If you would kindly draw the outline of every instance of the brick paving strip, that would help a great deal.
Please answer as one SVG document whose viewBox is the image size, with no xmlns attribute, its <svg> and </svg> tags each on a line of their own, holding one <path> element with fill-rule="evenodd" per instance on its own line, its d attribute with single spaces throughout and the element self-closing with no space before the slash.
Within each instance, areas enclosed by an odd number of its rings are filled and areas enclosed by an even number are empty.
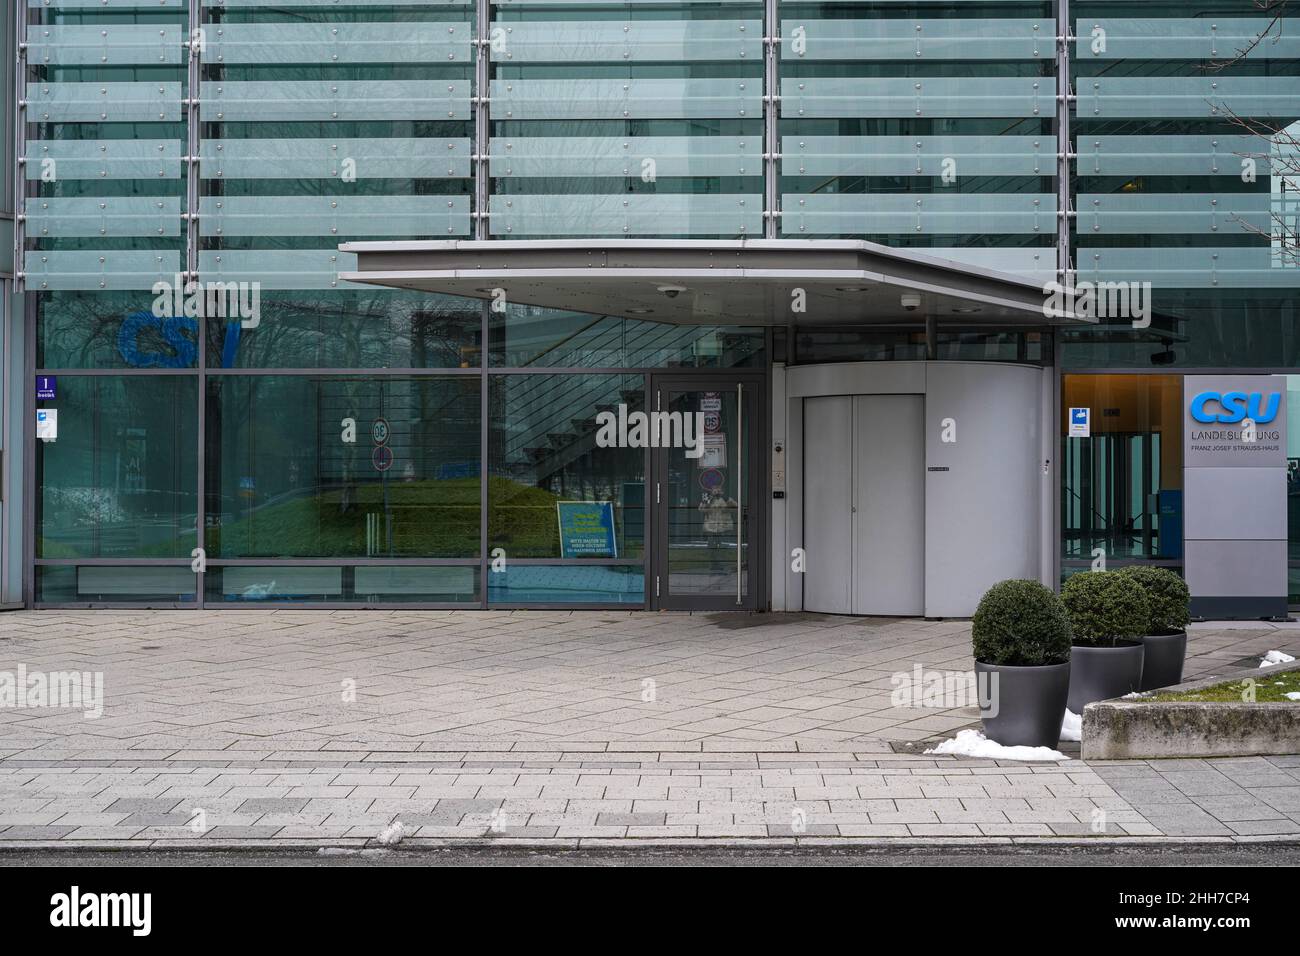
<svg viewBox="0 0 1300 956">
<path fill-rule="evenodd" d="M 891 707 L 889 677 L 913 667 L 969 670 L 968 626 L 962 622 L 890 622 L 797 615 L 761 615 L 759 627 L 721 616 L 535 612 L 152 613 L 95 611 L 0 615 L 0 668 L 104 670 L 105 716 L 93 721 L 61 709 L 0 710 L 0 847 L 367 846 L 395 818 L 407 829 L 404 847 L 462 841 L 576 845 L 660 841 L 823 842 L 1253 841 L 1300 839 L 1300 756 L 1197 760 L 1029 763 L 926 756 L 917 743 L 975 723 L 974 710 Z M 1272 648 L 1296 650 L 1300 630 L 1243 628 L 1195 631 L 1188 675 L 1219 671 Z M 357 702 L 340 704 L 340 680 L 357 681 Z M 643 679 L 656 681 L 655 701 L 642 701 Z M 191 829 L 201 809 L 204 829 Z"/>
</svg>

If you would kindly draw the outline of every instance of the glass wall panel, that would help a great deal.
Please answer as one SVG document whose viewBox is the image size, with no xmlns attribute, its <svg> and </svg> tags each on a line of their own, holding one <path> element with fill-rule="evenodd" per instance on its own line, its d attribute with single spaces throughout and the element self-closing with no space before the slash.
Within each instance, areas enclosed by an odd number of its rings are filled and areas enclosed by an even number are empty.
<svg viewBox="0 0 1300 956">
<path fill-rule="evenodd" d="M 186 375 L 64 377 L 57 379 L 57 400 L 38 403 L 57 412 L 57 439 L 35 442 L 37 497 L 35 544 L 37 558 L 137 558 L 188 557 L 197 543 L 197 379 Z"/>
<path fill-rule="evenodd" d="M 102 368 L 126 370 L 148 368 L 182 369 L 194 368 L 197 362 L 199 319 L 182 314 L 174 317 L 170 309 L 153 310 L 154 296 L 147 290 L 110 292 L 65 291 L 49 292 L 37 297 L 37 367 L 52 369 Z"/>
<path fill-rule="evenodd" d="M 1075 153 L 1073 255 L 1079 281 L 1149 284 L 1150 322 L 1127 315 L 1106 317 L 1096 328 L 1064 334 L 1061 364 L 1074 368 L 1159 367 L 1278 368 L 1300 364 L 1295 291 L 1300 285 L 1300 264 L 1295 257 L 1295 123 L 1300 117 L 1300 50 L 1293 38 L 1297 9 L 1277 4 L 1265 14 L 1255 3 L 1226 4 L 1212 0 L 1156 0 L 1137 7 L 1121 0 L 1077 0 L 1071 7 L 1077 41 L 1072 47 L 1072 84 L 1078 98 L 1072 132 Z"/>
<path fill-rule="evenodd" d="M 216 368 L 466 368 L 480 364 L 481 315 L 477 303 L 460 298 L 384 289 L 268 291 L 260 295 L 261 320 L 256 328 L 248 331 L 240 320 L 208 322 L 208 367 Z"/>
<path fill-rule="evenodd" d="M 642 565 L 524 565 L 507 563 L 502 570 L 489 572 L 488 599 L 494 604 L 624 604 L 634 607 L 643 606 L 645 598 L 644 571 Z"/>
<path fill-rule="evenodd" d="M 43 603 L 108 603 L 141 602 L 157 605 L 194 603 L 197 596 L 197 576 L 188 564 L 174 566 L 88 565 L 39 566 L 36 570 L 36 600 Z"/>
<path fill-rule="evenodd" d="M 831 330 L 797 330 L 794 337 L 795 347 L 794 362 L 801 363 L 847 361 L 885 361 L 898 360 L 917 361 L 927 359 L 925 332 L 912 328 L 838 328 Z M 937 335 L 937 359 L 956 361 L 993 361 L 1035 363 L 1049 363 L 1051 358 L 1051 334 L 1035 331 L 968 330 L 946 330 L 941 328 Z"/>
<path fill-rule="evenodd" d="M 764 363 L 764 329 L 700 325 L 679 325 L 522 306 L 510 304 L 504 313 L 490 312 L 491 365 L 498 367 L 655 368 L 691 367 L 734 368 L 760 366 Z"/>
<path fill-rule="evenodd" d="M 554 558 L 643 559 L 646 539 L 645 448 L 601 447 L 598 413 L 623 409 L 628 413 L 645 408 L 644 378 L 637 374 L 493 375 L 489 395 L 489 548 L 504 548 L 506 558 Z"/>
<path fill-rule="evenodd" d="M 1066 566 L 1087 566 L 1103 554 L 1107 562 L 1141 559 L 1181 562 L 1183 552 L 1182 487 L 1183 481 L 1182 376 L 1124 374 L 1120 375 L 1068 375 L 1063 377 L 1060 466 L 1062 479 L 1062 557 Z M 1091 437 L 1068 437 L 1069 408 L 1091 408 Z"/>
<path fill-rule="evenodd" d="M 353 603 L 370 605 L 393 604 L 466 603 L 478 601 L 477 580 L 479 569 L 475 566 L 454 566 L 375 565 L 345 566 L 238 565 L 210 568 L 205 581 L 207 602 L 222 604 L 248 604 L 263 602 Z"/>
<path fill-rule="evenodd" d="M 492 5 L 490 174 L 489 233 L 494 239 L 572 236 L 737 238 L 763 235 L 763 9 L 759 2 L 637 4 L 545 0 Z"/>
<path fill-rule="evenodd" d="M 946 258 L 1044 280 L 1054 275 L 1057 213 L 1054 115 L 1056 26 L 1052 3 L 972 0 L 958 4 L 907 4 L 883 0 L 820 3 L 787 1 L 780 4 L 779 91 L 779 152 L 780 236 L 792 238 L 863 238 L 895 246 L 920 247 Z"/>
<path fill-rule="evenodd" d="M 231 375 L 209 378 L 207 404 L 207 545 L 210 558 L 289 557 L 406 557 L 473 558 L 479 554 L 480 479 L 479 386 L 478 377 L 378 378 Z"/>
</svg>

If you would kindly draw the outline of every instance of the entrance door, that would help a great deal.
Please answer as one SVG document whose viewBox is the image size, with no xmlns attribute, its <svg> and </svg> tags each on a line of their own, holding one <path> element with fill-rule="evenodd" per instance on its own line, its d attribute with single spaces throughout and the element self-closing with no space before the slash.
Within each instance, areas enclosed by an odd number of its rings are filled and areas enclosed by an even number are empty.
<svg viewBox="0 0 1300 956">
<path fill-rule="evenodd" d="M 659 441 L 654 458 L 656 529 L 652 590 L 654 607 L 669 609 L 752 610 L 757 607 L 765 549 L 761 546 L 758 456 L 756 452 L 763 434 L 761 414 L 762 379 L 754 378 L 670 378 L 656 376 L 652 387 L 654 420 L 659 423 Z"/>
<path fill-rule="evenodd" d="M 808 556 L 804 584 L 804 608 L 813 612 L 916 616 L 923 615 L 925 570 L 923 396 L 902 394 L 819 397 L 804 400 L 804 547 Z"/>
</svg>

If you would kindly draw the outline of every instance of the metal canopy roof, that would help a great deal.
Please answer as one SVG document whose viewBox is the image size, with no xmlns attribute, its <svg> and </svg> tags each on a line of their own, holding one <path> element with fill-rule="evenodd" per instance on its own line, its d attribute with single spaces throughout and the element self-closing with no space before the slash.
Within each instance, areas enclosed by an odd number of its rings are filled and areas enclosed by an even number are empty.
<svg viewBox="0 0 1300 956">
<path fill-rule="evenodd" d="M 339 274 L 346 281 L 487 299 L 503 288 L 505 301 L 541 307 L 683 324 L 808 325 L 920 322 L 932 315 L 942 323 L 982 326 L 1037 326 L 1087 321 L 1075 317 L 1049 318 L 1044 312 L 1044 291 L 1041 282 L 863 241 L 828 240 L 570 240 L 470 241 L 343 242 L 338 249 L 357 255 L 357 271 Z M 802 289 L 804 310 L 796 310 Z"/>
</svg>

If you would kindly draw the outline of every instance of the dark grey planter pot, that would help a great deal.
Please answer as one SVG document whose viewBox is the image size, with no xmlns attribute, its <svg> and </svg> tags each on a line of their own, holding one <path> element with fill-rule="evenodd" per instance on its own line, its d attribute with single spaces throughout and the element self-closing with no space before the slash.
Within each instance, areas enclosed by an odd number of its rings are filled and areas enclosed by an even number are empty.
<svg viewBox="0 0 1300 956">
<path fill-rule="evenodd" d="M 1138 641 L 1125 641 L 1114 647 L 1073 646 L 1071 652 L 1071 667 L 1068 701 L 1068 710 L 1081 715 L 1087 703 L 1120 697 L 1138 690 L 1142 680 L 1144 645 Z"/>
<path fill-rule="evenodd" d="M 976 660 L 975 673 L 981 692 L 981 717 L 986 737 L 1004 746 L 1046 746 L 1054 749 L 1058 745 L 1070 683 L 1071 665 L 1068 661 L 1060 664 L 1036 666 L 1016 666 L 987 664 Z"/>
<path fill-rule="evenodd" d="M 1140 690 L 1148 690 L 1172 686 L 1181 683 L 1186 652 L 1187 636 L 1185 630 L 1166 634 L 1150 635 L 1143 637 L 1144 653 L 1143 669 Z"/>
</svg>

